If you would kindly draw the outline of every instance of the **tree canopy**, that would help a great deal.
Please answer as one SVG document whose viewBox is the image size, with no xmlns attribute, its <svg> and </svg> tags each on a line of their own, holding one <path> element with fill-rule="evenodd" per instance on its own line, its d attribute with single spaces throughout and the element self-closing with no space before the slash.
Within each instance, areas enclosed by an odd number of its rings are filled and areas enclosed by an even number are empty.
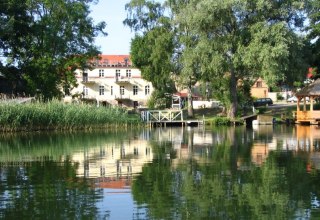
<svg viewBox="0 0 320 220">
<path fill-rule="evenodd" d="M 312 65 L 318 68 L 319 70 L 320 66 L 320 60 L 319 62 L 320 54 L 320 39 L 319 41 L 320 33 L 320 2 L 316 0 L 312 0 L 310 5 L 309 12 L 309 17 L 310 25 L 308 29 L 309 32 L 308 37 L 311 42 L 312 54 Z"/>
<path fill-rule="evenodd" d="M 240 95 L 243 85 L 248 88 L 247 84 L 252 84 L 257 77 L 262 77 L 271 85 L 275 85 L 280 82 L 292 83 L 306 74 L 307 64 L 304 56 L 306 42 L 305 37 L 301 34 L 305 24 L 306 12 L 309 1 L 286 0 L 286 1 L 218 0 L 168 0 L 163 4 L 164 10 L 151 10 L 150 4 L 161 6 L 153 1 L 140 0 L 142 1 L 131 1 L 128 6 L 138 2 L 139 7 L 130 7 L 131 22 L 125 21 L 136 31 L 140 30 L 138 38 L 144 38 L 155 29 L 163 26 L 159 21 L 164 17 L 170 20 L 171 28 L 166 29 L 173 35 L 174 50 L 170 51 L 163 48 L 172 63 L 172 73 L 177 76 L 176 80 L 191 92 L 192 87 L 197 81 L 209 82 L 214 93 L 220 93 L 224 90 L 223 99 L 230 117 L 236 117 Z M 152 46 L 147 45 L 151 48 L 158 43 L 154 40 Z M 147 65 L 151 68 L 155 64 L 151 62 Z M 152 72 L 154 76 L 162 72 Z M 155 11 L 160 11 L 164 13 L 150 13 Z M 130 55 L 135 56 L 136 50 Z M 144 51 L 139 51 L 141 57 Z M 213 88 L 219 88 L 218 92 Z M 144 53 L 151 60 L 150 56 Z M 132 16 L 132 12 L 136 13 Z"/>
<path fill-rule="evenodd" d="M 55 1 L 39 0 L 7 0 L 1 2 L 0 17 L 1 30 L 0 41 L 0 53 L 3 58 L 1 62 L 0 71 L 9 79 L 14 79 L 11 81 L 22 80 L 27 84 L 27 92 L 33 95 L 37 93 L 42 94 L 45 99 L 60 96 L 62 90 L 66 91 L 75 84 L 74 70 L 86 64 L 87 60 L 99 54 L 99 50 L 94 44 L 94 38 L 101 33 L 107 35 L 104 31 L 105 25 L 104 21 L 95 25 L 92 18 L 89 17 L 90 11 L 90 4 L 97 2 L 93 0 L 59 0 Z"/>
</svg>

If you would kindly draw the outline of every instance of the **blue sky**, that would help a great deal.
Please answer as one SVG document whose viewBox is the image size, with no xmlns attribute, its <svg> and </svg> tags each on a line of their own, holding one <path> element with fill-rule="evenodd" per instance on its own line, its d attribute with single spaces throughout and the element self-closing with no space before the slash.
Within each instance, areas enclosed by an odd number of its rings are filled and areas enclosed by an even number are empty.
<svg viewBox="0 0 320 220">
<path fill-rule="evenodd" d="M 92 6 L 91 9 L 92 10 L 91 15 L 95 22 L 104 21 L 107 23 L 106 32 L 107 30 L 108 36 L 106 37 L 97 37 L 96 41 L 96 45 L 100 47 L 102 54 L 106 54 L 121 55 L 129 54 L 130 50 L 130 46 L 131 38 L 133 38 L 134 34 L 130 29 L 131 28 L 123 26 L 123 21 L 126 17 L 125 4 L 131 0 L 100 0 L 98 4 Z"/>
</svg>

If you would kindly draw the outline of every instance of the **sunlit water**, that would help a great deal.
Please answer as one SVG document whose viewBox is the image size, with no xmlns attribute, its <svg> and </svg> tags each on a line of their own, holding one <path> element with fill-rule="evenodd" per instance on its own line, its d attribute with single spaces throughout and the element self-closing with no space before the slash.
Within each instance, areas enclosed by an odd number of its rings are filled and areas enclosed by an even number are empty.
<svg viewBox="0 0 320 220">
<path fill-rule="evenodd" d="M 201 128 L 164 128 L 140 130 L 48 133 L 0 134 L 0 219 L 161 219 L 320 219 L 320 131 L 318 127 L 310 126 L 260 126 L 252 129 L 241 127 L 207 129 Z"/>
</svg>

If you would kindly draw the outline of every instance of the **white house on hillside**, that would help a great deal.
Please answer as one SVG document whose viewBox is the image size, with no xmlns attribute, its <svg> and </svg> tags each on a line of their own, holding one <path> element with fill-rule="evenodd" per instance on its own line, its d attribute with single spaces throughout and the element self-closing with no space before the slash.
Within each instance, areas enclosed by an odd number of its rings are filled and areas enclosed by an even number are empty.
<svg viewBox="0 0 320 220">
<path fill-rule="evenodd" d="M 94 61 L 94 69 L 92 70 L 87 69 L 83 70 L 76 70 L 76 76 L 78 87 L 71 90 L 71 94 L 82 94 L 82 98 L 89 100 L 95 101 L 99 104 L 108 105 L 108 104 L 115 105 L 120 105 L 126 107 L 131 107 L 146 106 L 147 101 L 150 97 L 153 90 L 152 83 L 142 79 L 140 70 L 132 66 L 129 55 L 100 55 L 101 59 Z"/>
</svg>

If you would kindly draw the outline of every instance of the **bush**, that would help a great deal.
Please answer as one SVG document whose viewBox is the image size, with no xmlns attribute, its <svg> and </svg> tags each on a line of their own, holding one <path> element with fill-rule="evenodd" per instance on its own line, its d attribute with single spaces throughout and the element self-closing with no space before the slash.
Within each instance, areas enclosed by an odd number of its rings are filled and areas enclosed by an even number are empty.
<svg viewBox="0 0 320 220">
<path fill-rule="evenodd" d="M 168 107 L 170 107 L 171 103 L 171 96 L 167 96 L 165 93 L 155 90 L 152 94 L 149 100 L 148 101 L 147 105 L 149 109 L 164 109 Z"/>
<path fill-rule="evenodd" d="M 280 100 L 284 100 L 284 97 L 279 93 L 277 93 L 277 100 L 282 101 Z"/>
<path fill-rule="evenodd" d="M 231 121 L 230 118 L 226 117 L 215 117 L 209 120 L 209 121 L 211 125 L 231 125 Z"/>
<path fill-rule="evenodd" d="M 255 109 L 257 109 L 257 112 L 255 113 L 260 114 L 264 114 L 267 110 L 267 108 L 265 107 L 260 107 Z"/>
</svg>

